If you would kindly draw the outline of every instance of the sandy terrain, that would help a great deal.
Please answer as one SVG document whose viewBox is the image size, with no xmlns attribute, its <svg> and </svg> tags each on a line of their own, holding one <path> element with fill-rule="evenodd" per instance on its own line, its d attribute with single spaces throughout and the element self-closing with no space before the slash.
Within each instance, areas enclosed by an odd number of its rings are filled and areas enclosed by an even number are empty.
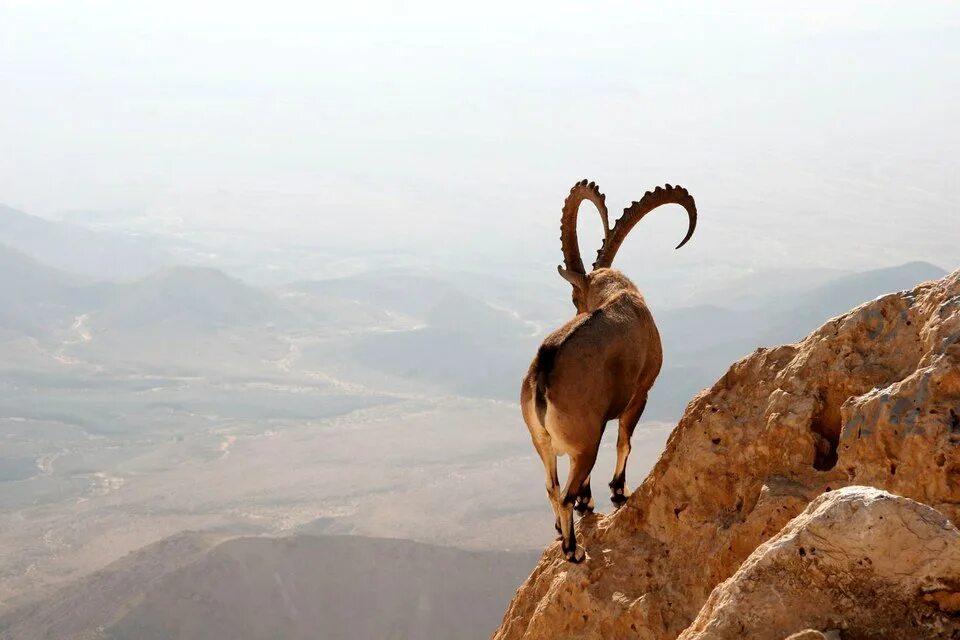
<svg viewBox="0 0 960 640">
<path fill-rule="evenodd" d="M 85 445 L 45 459 L 46 471 L 31 479 L 5 484 L 27 494 L 33 485 L 50 485 L 34 505 L 28 498 L 0 513 L 0 600 L 8 606 L 48 592 L 50 588 L 100 568 L 131 551 L 185 529 L 238 532 L 308 532 L 351 533 L 410 539 L 480 549 L 539 549 L 553 538 L 552 520 L 542 486 L 542 472 L 515 404 L 449 397 L 430 401 L 414 400 L 360 410 L 325 420 L 264 426 L 239 422 L 228 426 L 217 424 L 188 437 L 178 436 L 161 445 L 127 445 L 122 453 L 107 440 L 87 439 Z M 628 480 L 635 484 L 652 464 L 668 433 L 665 425 L 643 427 L 637 432 Z M 613 435 L 609 433 L 598 464 L 597 494 L 602 495 L 600 479 L 613 472 Z M 599 509 L 610 509 L 604 498 Z"/>
</svg>

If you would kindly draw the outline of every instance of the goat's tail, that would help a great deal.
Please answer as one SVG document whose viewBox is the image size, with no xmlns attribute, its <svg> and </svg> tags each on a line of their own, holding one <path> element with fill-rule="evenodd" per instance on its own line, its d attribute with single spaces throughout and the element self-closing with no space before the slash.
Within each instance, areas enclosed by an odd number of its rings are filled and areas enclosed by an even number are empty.
<svg viewBox="0 0 960 640">
<path fill-rule="evenodd" d="M 539 348 L 537 356 L 536 371 L 535 406 L 538 419 L 542 426 L 546 427 L 545 417 L 547 406 L 547 400 L 546 395 L 550 377 L 554 367 L 558 348 L 556 345 L 548 345 L 544 344 Z"/>
</svg>

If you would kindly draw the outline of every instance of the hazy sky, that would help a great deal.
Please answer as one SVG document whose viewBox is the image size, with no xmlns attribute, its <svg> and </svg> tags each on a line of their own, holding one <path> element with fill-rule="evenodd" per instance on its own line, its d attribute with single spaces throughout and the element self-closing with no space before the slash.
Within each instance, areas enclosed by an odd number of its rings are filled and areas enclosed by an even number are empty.
<svg viewBox="0 0 960 640">
<path fill-rule="evenodd" d="M 271 2 L 0 2 L 0 201 L 45 216 L 75 209 L 119 211 L 178 229 L 242 229 L 319 243 L 499 255 L 521 250 L 540 256 L 557 254 L 557 219 L 565 191 L 580 176 L 598 180 L 614 209 L 663 181 L 688 185 L 701 208 L 702 228 L 677 264 L 873 266 L 924 258 L 950 268 L 958 266 L 960 149 L 960 2 L 668 3 L 491 2 L 470 4 L 439 2 L 309 3 Z M 635 251 L 668 251 L 684 233 L 682 214 L 651 216 Z"/>
</svg>

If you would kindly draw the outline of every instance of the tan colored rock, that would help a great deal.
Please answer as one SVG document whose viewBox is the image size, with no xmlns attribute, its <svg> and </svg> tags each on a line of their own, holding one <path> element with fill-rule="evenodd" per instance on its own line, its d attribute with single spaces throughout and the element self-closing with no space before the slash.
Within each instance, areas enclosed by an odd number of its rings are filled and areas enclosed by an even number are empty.
<svg viewBox="0 0 960 640">
<path fill-rule="evenodd" d="M 715 385 L 691 401 L 653 471 L 616 515 L 587 517 L 577 525 L 589 558 L 577 567 L 562 560 L 556 543 L 547 549 L 535 571 L 520 588 L 494 637 L 503 640 L 525 638 L 674 638 L 690 625 L 715 586 L 731 576 L 756 547 L 776 534 L 814 498 L 827 490 L 858 484 L 876 486 L 929 504 L 956 523 L 960 514 L 960 271 L 943 279 L 876 299 L 826 323 L 800 343 L 759 350 L 734 365 Z"/>
<path fill-rule="evenodd" d="M 950 599 L 960 596 L 960 533 L 942 514 L 923 504 L 869 487 L 849 487 L 823 494 L 773 538 L 756 549 L 734 575 L 715 589 L 691 627 L 679 636 L 681 640 L 720 640 L 745 637 L 758 640 L 778 640 L 797 630 L 809 629 L 791 639 L 825 637 L 809 628 L 842 628 L 844 638 L 877 638 L 894 639 L 949 638 L 960 634 L 960 619 L 951 612 Z"/>
</svg>

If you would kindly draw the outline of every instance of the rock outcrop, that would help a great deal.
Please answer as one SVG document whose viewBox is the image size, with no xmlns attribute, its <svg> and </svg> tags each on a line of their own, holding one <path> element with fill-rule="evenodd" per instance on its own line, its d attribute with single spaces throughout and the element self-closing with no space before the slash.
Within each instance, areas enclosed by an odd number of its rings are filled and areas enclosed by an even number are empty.
<svg viewBox="0 0 960 640">
<path fill-rule="evenodd" d="M 547 549 L 535 570 L 519 589 L 494 637 L 503 640 L 525 638 L 675 638 L 696 620 L 712 630 L 710 611 L 725 612 L 723 591 L 697 616 L 716 586 L 735 574 L 747 558 L 824 493 L 829 496 L 811 506 L 809 525 L 819 522 L 818 508 L 836 514 L 851 493 L 829 494 L 844 486 L 869 485 L 927 504 L 955 524 L 960 518 L 960 271 L 941 280 L 878 298 L 826 323 L 800 343 L 759 350 L 734 365 L 713 387 L 697 396 L 688 406 L 654 469 L 621 510 L 610 516 L 589 516 L 577 525 L 588 557 L 580 566 L 563 561 L 556 544 Z M 948 614 L 960 585 L 944 582 L 942 591 L 923 594 L 946 602 Z M 819 637 L 821 620 L 810 619 L 808 637 Z M 802 580 L 785 565 L 782 580 Z M 802 518 L 776 539 L 782 540 L 804 522 Z M 918 548 L 900 562 L 925 557 Z M 736 637 L 740 632 L 719 632 L 714 637 Z M 807 627 L 797 626 L 780 638 Z M 904 581 L 889 588 L 906 588 Z"/>
<path fill-rule="evenodd" d="M 869 487 L 849 487 L 822 494 L 776 536 L 756 549 L 736 573 L 715 589 L 693 624 L 680 636 L 681 640 L 715 640 L 744 637 L 759 640 L 779 640 L 807 632 L 809 638 L 821 638 L 832 632 L 842 638 L 887 638 L 958 637 L 960 629 L 960 533 L 942 514 L 923 504 Z"/>
</svg>

